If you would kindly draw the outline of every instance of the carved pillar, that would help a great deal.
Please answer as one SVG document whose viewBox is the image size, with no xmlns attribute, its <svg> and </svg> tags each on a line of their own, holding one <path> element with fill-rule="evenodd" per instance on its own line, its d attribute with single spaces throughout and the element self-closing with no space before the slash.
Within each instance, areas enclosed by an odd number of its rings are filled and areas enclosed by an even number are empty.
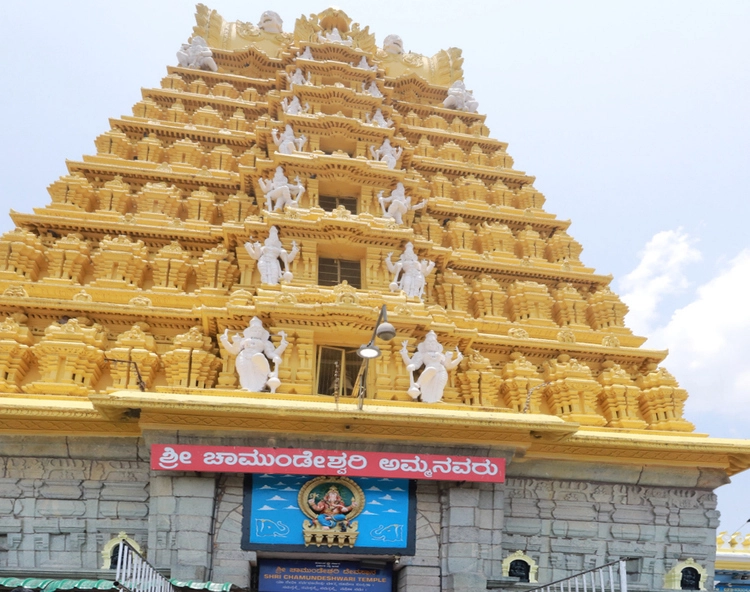
<svg viewBox="0 0 750 592">
<path fill-rule="evenodd" d="M 193 269 L 189 252 L 184 251 L 177 240 L 159 250 L 153 260 L 152 264 L 154 285 L 152 289 L 155 291 L 169 291 L 174 292 L 186 290 L 188 281 Z"/>
<path fill-rule="evenodd" d="M 132 200 L 130 192 L 130 187 L 127 183 L 123 182 L 121 177 L 118 174 L 112 181 L 108 181 L 98 192 L 99 210 L 117 212 L 124 215 L 130 208 Z"/>
<path fill-rule="evenodd" d="M 44 338 L 31 349 L 37 359 L 41 379 L 23 387 L 24 392 L 61 395 L 89 395 L 98 380 L 104 367 L 104 354 L 103 349 L 106 345 L 106 334 L 99 324 L 88 325 L 76 319 L 71 319 L 63 324 L 54 323 L 46 328 Z"/>
<path fill-rule="evenodd" d="M 81 284 L 89 263 L 90 246 L 80 235 L 71 234 L 57 240 L 53 248 L 49 249 L 47 253 L 48 265 L 48 274 L 47 281 L 59 281 L 67 283 Z"/>
<path fill-rule="evenodd" d="M 110 363 L 110 373 L 113 379 L 113 387 L 117 389 L 138 389 L 138 374 L 132 364 L 123 362 L 133 361 L 136 365 L 144 384 L 145 390 L 150 390 L 161 364 L 156 351 L 156 344 L 153 336 L 146 333 L 141 325 L 146 325 L 145 323 L 136 324 L 129 330 L 118 336 L 115 347 L 107 351 L 107 358 L 124 361 L 120 363 Z"/>
<path fill-rule="evenodd" d="M 530 362 L 519 352 L 513 352 L 510 356 L 510 360 L 502 369 L 502 381 L 500 385 L 500 390 L 502 401 L 506 407 L 518 412 L 523 412 L 527 407 L 528 400 L 528 413 L 541 413 L 541 404 L 542 394 L 541 389 L 536 388 L 543 382 L 535 365 Z"/>
<path fill-rule="evenodd" d="M 613 427 L 643 429 L 647 424 L 638 415 L 638 410 L 640 390 L 631 379 L 629 375 L 618 365 L 610 361 L 603 363 L 603 370 L 596 379 L 603 386 L 599 396 L 604 415 L 608 421 L 607 425 Z"/>
<path fill-rule="evenodd" d="M 238 267 L 234 263 L 235 258 L 233 253 L 227 250 L 222 243 L 216 247 L 204 252 L 196 267 L 197 283 L 202 293 L 213 293 L 226 294 L 232 287 L 237 280 L 240 274 Z"/>
<path fill-rule="evenodd" d="M 21 324 L 26 321 L 26 316 L 21 313 L 17 313 L 0 323 L 0 388 L 7 392 L 21 392 L 20 385 L 33 359 L 31 348 L 33 342 L 29 328 Z"/>
<path fill-rule="evenodd" d="M 0 279 L 16 280 L 20 276 L 36 282 L 45 265 L 44 247 L 38 237 L 34 233 L 19 228 L 6 233 L 0 237 Z"/>
<path fill-rule="evenodd" d="M 99 249 L 91 258 L 96 279 L 91 285 L 96 286 L 116 288 L 133 287 L 141 287 L 148 262 L 148 250 L 142 241 L 131 242 L 128 237 L 122 235 L 113 239 L 106 235 L 99 245 Z"/>
<path fill-rule="evenodd" d="M 630 333 L 630 330 L 626 329 L 624 323 L 624 318 L 629 308 L 607 287 L 600 287 L 597 291 L 591 294 L 588 299 L 588 307 L 586 313 L 588 323 L 594 330 L 601 330 L 605 329 L 617 331 L 623 333 Z"/>
<path fill-rule="evenodd" d="M 195 388 L 210 388 L 214 385 L 217 374 L 222 365 L 220 360 L 215 354 L 215 348 L 210 337 L 204 335 L 198 327 L 193 327 L 187 333 L 177 336 L 174 340 L 173 349 L 162 355 L 162 360 L 165 370 L 168 385 L 172 387 Z"/>
<path fill-rule="evenodd" d="M 602 426 L 607 422 L 597 411 L 597 397 L 602 387 L 593 378 L 590 369 L 584 364 L 580 364 L 576 359 L 564 354 L 559 356 L 556 360 L 550 360 L 545 363 L 544 374 L 545 381 L 549 384 L 544 389 L 550 412 L 568 421 L 578 422 L 584 425 Z"/>
<path fill-rule="evenodd" d="M 648 375 L 638 377 L 636 383 L 641 390 L 640 399 L 640 406 L 641 412 L 650 429 L 677 431 L 694 431 L 694 425 L 683 418 L 684 404 L 687 398 L 687 393 L 685 389 L 680 388 L 675 378 L 665 369 L 654 364 L 650 364 Z"/>
</svg>

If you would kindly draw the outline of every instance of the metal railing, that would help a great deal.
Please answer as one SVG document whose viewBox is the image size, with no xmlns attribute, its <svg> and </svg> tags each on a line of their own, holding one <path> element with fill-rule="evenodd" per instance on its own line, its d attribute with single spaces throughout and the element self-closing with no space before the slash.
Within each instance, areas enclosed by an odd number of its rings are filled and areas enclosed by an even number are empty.
<svg viewBox="0 0 750 592">
<path fill-rule="evenodd" d="M 168 579 L 163 576 L 140 555 L 133 547 L 123 540 L 119 544 L 115 581 L 122 588 L 131 592 L 175 592 L 174 588 Z"/>
<path fill-rule="evenodd" d="M 632 558 L 622 558 L 620 559 L 591 569 L 563 579 L 552 582 L 543 586 L 527 590 L 529 592 L 627 592 L 627 583 L 626 562 Z M 618 568 L 614 569 L 617 564 Z"/>
</svg>

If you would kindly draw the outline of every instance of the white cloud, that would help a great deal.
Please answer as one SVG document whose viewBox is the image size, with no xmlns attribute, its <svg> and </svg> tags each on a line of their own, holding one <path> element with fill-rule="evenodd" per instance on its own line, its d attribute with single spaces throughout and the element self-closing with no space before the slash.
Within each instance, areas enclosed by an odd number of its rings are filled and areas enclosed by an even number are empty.
<svg viewBox="0 0 750 592">
<path fill-rule="evenodd" d="M 696 299 L 674 313 L 668 323 L 654 332 L 655 341 L 666 346 L 671 352 L 664 364 L 689 392 L 688 409 L 692 411 L 711 411 L 736 416 L 740 414 L 750 418 L 750 371 L 747 360 L 750 349 L 750 308 L 747 295 L 750 291 L 750 249 L 745 249 L 714 277 L 696 290 Z"/>
<path fill-rule="evenodd" d="M 648 336 L 657 317 L 658 307 L 664 297 L 684 291 L 688 286 L 688 280 L 684 270 L 688 265 L 701 259 L 701 254 L 693 245 L 695 241 L 681 229 L 659 232 L 650 240 L 640 254 L 640 261 L 637 267 L 619 282 L 622 299 L 630 309 L 626 320 L 627 324 L 636 334 Z"/>
</svg>

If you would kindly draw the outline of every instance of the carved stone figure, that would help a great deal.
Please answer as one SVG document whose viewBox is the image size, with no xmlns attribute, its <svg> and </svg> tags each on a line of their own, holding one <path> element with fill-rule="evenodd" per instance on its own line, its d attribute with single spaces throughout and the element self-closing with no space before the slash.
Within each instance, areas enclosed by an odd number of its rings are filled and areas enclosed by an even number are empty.
<svg viewBox="0 0 750 592">
<path fill-rule="evenodd" d="M 290 102 L 288 98 L 284 98 L 281 103 L 282 109 L 286 114 L 293 115 L 306 114 L 310 108 L 309 103 L 306 103 L 304 109 L 303 108 L 297 96 L 294 96 Z"/>
<path fill-rule="evenodd" d="M 208 70 L 216 72 L 218 68 L 212 56 L 212 52 L 203 38 L 199 36 L 194 36 L 189 44 L 183 44 L 177 54 L 178 62 L 181 67 Z"/>
<path fill-rule="evenodd" d="M 417 256 L 414 252 L 412 242 L 407 243 L 399 261 L 395 264 L 391 262 L 392 253 L 389 253 L 386 258 L 386 265 L 389 271 L 394 275 L 394 279 L 389 286 L 392 291 L 403 290 L 408 297 L 416 297 L 421 299 L 425 288 L 426 278 L 435 267 L 435 263 L 424 259 L 420 262 Z"/>
<path fill-rule="evenodd" d="M 359 63 L 352 63 L 352 66 L 361 69 L 373 71 L 377 71 L 377 66 L 373 65 L 371 66 L 368 62 L 366 57 L 363 55 Z"/>
<path fill-rule="evenodd" d="M 377 109 L 374 115 L 371 117 L 369 113 L 365 113 L 366 121 L 369 124 L 376 125 L 382 128 L 389 128 L 393 125 L 393 121 L 389 118 L 388 120 L 385 119 L 380 109 Z"/>
<path fill-rule="evenodd" d="M 438 341 L 434 331 L 430 331 L 422 342 L 417 346 L 417 350 L 413 356 L 409 357 L 407 346 L 408 342 L 403 340 L 400 352 L 410 376 L 410 386 L 407 392 L 414 399 L 421 398 L 422 402 L 429 403 L 440 402 L 448 379 L 448 371 L 456 368 L 463 358 L 463 356 L 456 347 L 454 359 L 451 351 L 444 353 L 442 345 Z M 414 381 L 414 372 L 423 366 L 425 366 L 418 379 Z"/>
<path fill-rule="evenodd" d="M 312 54 L 309 46 L 307 46 L 304 51 L 300 54 L 300 53 L 296 54 L 298 59 L 303 59 L 315 61 L 315 59 Z"/>
<path fill-rule="evenodd" d="M 383 46 L 383 50 L 387 53 L 393 55 L 399 55 L 404 53 L 403 41 L 400 36 L 393 34 L 387 36 L 384 40 Z"/>
<path fill-rule="evenodd" d="M 267 33 L 277 34 L 282 32 L 283 21 L 278 13 L 269 10 L 264 12 L 261 16 L 258 27 Z"/>
<path fill-rule="evenodd" d="M 362 83 L 363 92 L 365 92 L 376 98 L 382 98 L 383 96 L 382 92 L 379 89 L 375 81 L 371 81 L 369 87 L 364 83 Z"/>
<path fill-rule="evenodd" d="M 259 242 L 252 243 L 246 242 L 245 248 L 249 255 L 256 260 L 262 283 L 266 284 L 277 285 L 282 281 L 291 283 L 293 276 L 289 268 L 299 252 L 296 241 L 292 241 L 292 248 L 289 253 L 283 248 L 278 236 L 278 227 L 272 226 L 269 231 L 269 235 L 262 246 Z M 284 267 L 283 273 L 280 260 Z"/>
<path fill-rule="evenodd" d="M 236 367 L 242 389 L 253 392 L 261 392 L 267 387 L 273 394 L 281 383 L 278 377 L 278 373 L 283 354 L 288 345 L 285 332 L 278 332 L 281 339 L 279 346 L 275 349 L 271 341 L 269 332 L 265 330 L 260 319 L 254 317 L 251 321 L 249 327 L 243 331 L 243 335 L 235 334 L 230 342 L 228 329 L 219 337 L 224 348 L 231 354 L 236 356 Z M 275 367 L 271 370 L 269 359 Z"/>
<path fill-rule="evenodd" d="M 384 218 L 391 218 L 398 224 L 403 224 L 403 220 L 402 216 L 411 210 L 415 210 L 423 208 L 426 204 L 425 200 L 416 205 L 411 206 L 411 197 L 405 196 L 405 190 L 403 184 L 399 182 L 389 197 L 383 197 L 383 191 L 378 192 L 378 200 L 381 206 Z"/>
<path fill-rule="evenodd" d="M 272 132 L 273 140 L 277 147 L 279 153 L 286 154 L 292 154 L 295 152 L 300 152 L 303 150 L 307 140 L 306 136 L 302 135 L 298 138 L 295 137 L 293 129 L 291 125 L 287 124 L 284 131 L 280 135 L 277 129 L 273 129 Z"/>
<path fill-rule="evenodd" d="M 389 169 L 394 169 L 398 160 L 401 156 L 403 151 L 401 147 L 394 148 L 391 144 L 389 139 L 385 138 L 380 148 L 376 150 L 374 145 L 370 145 L 370 152 L 373 159 L 386 163 Z"/>
<path fill-rule="evenodd" d="M 311 85 L 311 75 L 308 71 L 307 78 L 305 76 L 300 68 L 297 68 L 290 78 L 290 89 L 294 87 L 294 85 Z"/>
<path fill-rule="evenodd" d="M 278 166 L 272 180 L 268 181 L 261 178 L 258 182 L 264 194 L 266 201 L 266 210 L 272 211 L 284 210 L 289 204 L 297 208 L 299 204 L 299 200 L 304 193 L 305 189 L 298 176 L 295 178 L 296 184 L 290 184 L 281 166 Z"/>
<path fill-rule="evenodd" d="M 443 101 L 443 107 L 471 113 L 476 113 L 478 108 L 478 102 L 473 96 L 472 92 L 466 89 L 464 82 L 461 80 L 456 80 L 449 89 L 447 98 Z"/>
<path fill-rule="evenodd" d="M 331 31 L 326 31 L 324 34 L 318 33 L 318 40 L 322 43 L 335 43 L 348 46 L 352 46 L 353 42 L 351 38 L 343 38 L 337 27 L 333 27 Z"/>
</svg>

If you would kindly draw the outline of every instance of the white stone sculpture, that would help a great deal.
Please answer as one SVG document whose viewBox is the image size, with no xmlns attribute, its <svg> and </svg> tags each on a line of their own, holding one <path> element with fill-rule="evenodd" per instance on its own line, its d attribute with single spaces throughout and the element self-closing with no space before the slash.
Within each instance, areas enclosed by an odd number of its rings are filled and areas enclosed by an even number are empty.
<svg viewBox="0 0 750 592">
<path fill-rule="evenodd" d="M 472 92 L 467 90 L 463 81 L 457 79 L 448 90 L 448 96 L 443 103 L 443 107 L 472 113 L 476 113 L 478 108 L 478 102 L 473 96 Z"/>
<path fill-rule="evenodd" d="M 348 46 L 352 46 L 353 42 L 352 39 L 342 37 L 337 27 L 333 27 L 331 31 L 327 31 L 323 34 L 319 33 L 317 34 L 319 42 L 324 43 L 335 43 Z"/>
<path fill-rule="evenodd" d="M 382 128 L 389 128 L 393 125 L 393 121 L 389 118 L 388 120 L 385 119 L 380 109 L 377 109 L 374 115 L 371 117 L 369 113 L 365 114 L 366 119 L 366 123 L 370 124 L 375 125 Z"/>
<path fill-rule="evenodd" d="M 382 98 L 383 96 L 382 92 L 379 89 L 375 81 L 371 81 L 369 87 L 363 82 L 362 85 L 363 92 L 368 93 L 372 96 L 378 98 Z"/>
<path fill-rule="evenodd" d="M 266 208 L 269 212 L 274 211 L 283 210 L 289 205 L 299 207 L 299 200 L 304 193 L 305 189 L 298 176 L 295 178 L 296 184 L 290 184 L 281 166 L 277 166 L 273 179 L 269 180 L 259 179 L 258 181 L 266 200 Z"/>
<path fill-rule="evenodd" d="M 281 281 L 292 282 L 293 275 L 289 269 L 290 264 L 294 261 L 299 251 L 296 241 L 292 241 L 292 249 L 288 252 L 283 248 L 278 236 L 278 227 L 272 226 L 269 231 L 269 235 L 262 246 L 259 242 L 245 242 L 245 248 L 249 255 L 257 261 L 257 266 L 261 276 L 261 282 L 265 284 L 278 285 Z M 281 264 L 283 262 L 283 272 Z"/>
<path fill-rule="evenodd" d="M 411 197 L 406 196 L 403 184 L 399 182 L 389 197 L 383 197 L 383 191 L 378 192 L 378 200 L 381 206 L 383 213 L 383 217 L 393 219 L 398 225 L 403 224 L 403 215 L 412 210 L 417 210 L 423 208 L 426 204 L 426 199 L 416 205 L 411 206 Z"/>
<path fill-rule="evenodd" d="M 207 46 L 207 42 L 201 36 L 194 36 L 189 44 L 183 44 L 177 54 L 179 66 L 189 68 L 208 70 L 216 72 L 218 68 L 213 58 L 211 49 Z"/>
<path fill-rule="evenodd" d="M 354 67 L 366 70 L 373 71 L 377 71 L 377 66 L 373 65 L 371 66 L 368 62 L 366 57 L 362 56 L 359 63 L 352 63 L 351 65 Z"/>
<path fill-rule="evenodd" d="M 414 297 L 422 299 L 427 277 L 435 267 L 435 263 L 424 259 L 420 262 L 417 256 L 414 252 L 412 243 L 408 242 L 405 247 L 404 252 L 398 262 L 394 264 L 391 260 L 393 253 L 389 253 L 386 257 L 386 265 L 390 273 L 394 275 L 393 281 L 389 284 L 391 291 L 403 290 L 408 297 Z"/>
<path fill-rule="evenodd" d="M 404 53 L 403 42 L 400 36 L 394 34 L 390 34 L 384 39 L 383 48 L 386 53 L 395 55 L 399 55 Z"/>
<path fill-rule="evenodd" d="M 281 383 L 278 377 L 278 373 L 283 354 L 288 345 L 285 331 L 278 332 L 281 339 L 279 346 L 274 348 L 269 332 L 265 330 L 260 319 L 253 317 L 248 328 L 243 331 L 243 335 L 235 334 L 230 342 L 228 329 L 220 336 L 220 340 L 225 349 L 231 354 L 236 356 L 235 366 L 238 372 L 240 384 L 242 389 L 253 392 L 261 392 L 267 387 L 273 394 Z M 273 364 L 273 370 L 271 370 L 269 359 Z"/>
<path fill-rule="evenodd" d="M 300 135 L 300 137 L 296 138 L 291 125 L 287 124 L 284 131 L 280 134 L 278 134 L 278 130 L 274 128 L 272 132 L 273 141 L 277 147 L 277 151 L 282 154 L 291 154 L 303 151 L 307 139 L 305 135 Z"/>
<path fill-rule="evenodd" d="M 443 347 L 439 342 L 434 331 L 430 331 L 422 342 L 417 345 L 417 350 L 413 356 L 409 357 L 406 340 L 402 342 L 401 355 L 410 377 L 410 386 L 407 392 L 414 399 L 421 398 L 422 402 L 429 403 L 435 403 L 441 401 L 448 378 L 448 371 L 456 368 L 463 358 L 457 347 L 455 351 L 456 356 L 454 359 L 452 350 L 444 353 Z M 417 380 L 414 380 L 414 372 L 418 370 L 423 366 L 424 367 Z"/>
<path fill-rule="evenodd" d="M 398 160 L 401 156 L 403 151 L 401 147 L 394 148 L 391 144 L 389 139 L 385 138 L 380 148 L 376 150 L 374 145 L 370 145 L 370 151 L 372 158 L 378 161 L 386 163 L 389 169 L 394 169 Z"/>
<path fill-rule="evenodd" d="M 310 108 L 309 103 L 306 103 L 304 109 L 303 108 L 297 96 L 294 96 L 290 102 L 288 98 L 284 98 L 281 103 L 282 109 L 285 114 L 292 115 L 306 114 Z"/>
<path fill-rule="evenodd" d="M 308 71 L 307 77 L 305 77 L 301 69 L 297 68 L 290 78 L 290 89 L 294 87 L 294 85 L 311 85 L 311 75 Z"/>
<path fill-rule="evenodd" d="M 315 61 L 315 59 L 312 54 L 309 46 L 307 46 L 304 51 L 300 54 L 300 53 L 297 54 L 297 58 L 300 59 L 304 59 L 308 60 Z"/>
<path fill-rule="evenodd" d="M 267 33 L 272 33 L 277 34 L 282 32 L 283 21 L 278 13 L 269 10 L 262 13 L 258 26 L 262 30 Z"/>
</svg>

